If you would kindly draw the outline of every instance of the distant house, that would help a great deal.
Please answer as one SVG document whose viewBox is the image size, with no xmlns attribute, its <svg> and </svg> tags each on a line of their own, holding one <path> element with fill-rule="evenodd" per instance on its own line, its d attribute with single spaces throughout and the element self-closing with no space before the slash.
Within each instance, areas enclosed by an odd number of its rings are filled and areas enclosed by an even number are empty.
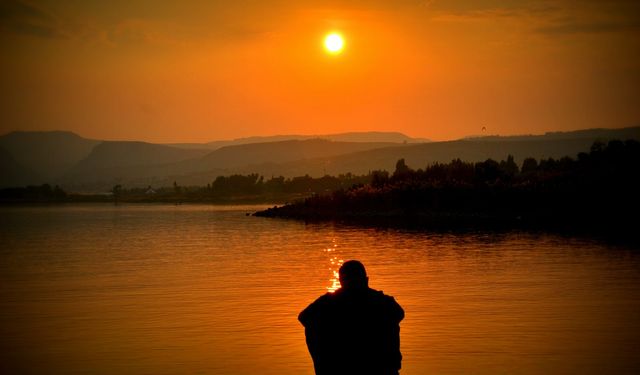
<svg viewBox="0 0 640 375">
<path fill-rule="evenodd" d="M 151 195 L 156 194 L 156 192 L 150 185 L 147 190 L 145 192 L 146 195 Z"/>
</svg>

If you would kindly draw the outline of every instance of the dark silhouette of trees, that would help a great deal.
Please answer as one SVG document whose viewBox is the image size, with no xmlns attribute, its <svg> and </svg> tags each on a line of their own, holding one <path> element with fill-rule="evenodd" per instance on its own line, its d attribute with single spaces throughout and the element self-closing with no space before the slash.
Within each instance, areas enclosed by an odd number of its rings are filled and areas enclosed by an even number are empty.
<svg viewBox="0 0 640 375">
<path fill-rule="evenodd" d="M 580 153 L 577 159 L 566 157 L 559 159 L 548 158 L 537 161 L 532 158 L 524 159 L 521 170 L 511 155 L 499 162 L 489 159 L 483 162 L 469 163 L 456 159 L 447 164 L 436 163 L 423 169 L 414 170 L 408 167 L 403 159 L 398 160 L 394 174 L 390 179 L 378 171 L 373 173 L 370 184 L 339 190 L 331 194 L 310 197 L 298 203 L 264 211 L 260 215 L 304 218 L 308 219 L 383 218 L 410 218 L 414 222 L 424 221 L 432 225 L 446 225 L 499 223 L 592 230 L 630 228 L 629 214 L 636 215 L 640 212 L 640 177 L 637 172 L 640 161 L 640 143 L 633 140 L 594 144 L 588 153 Z"/>
<path fill-rule="evenodd" d="M 372 171 L 366 175 L 357 176 L 350 173 L 336 176 L 327 175 L 317 178 L 308 175 L 289 178 L 277 175 L 267 179 L 257 174 L 220 176 L 206 186 L 179 186 L 176 180 L 172 186 L 154 187 L 150 193 L 150 186 L 131 188 L 114 185 L 107 194 L 84 195 L 66 193 L 59 186 L 45 185 L 0 189 L 0 202 L 8 203 L 53 202 L 167 202 L 255 203 L 296 202 L 262 214 L 269 216 L 297 217 L 306 219 L 385 218 L 398 222 L 407 218 L 413 222 L 425 222 L 446 227 L 455 227 L 470 223 L 515 223 L 519 225 L 569 227 L 590 230 L 599 228 L 630 227 L 634 221 L 621 218 L 637 215 L 640 209 L 640 176 L 637 172 L 640 164 L 640 142 L 629 140 L 594 144 L 589 151 L 578 154 L 576 158 L 565 157 L 561 158 L 525 159 L 519 169 L 512 155 L 501 161 L 490 160 L 473 163 L 455 159 L 448 163 L 436 163 L 414 170 L 402 159 L 397 161 L 393 175 L 386 171 Z"/>
<path fill-rule="evenodd" d="M 68 197 L 67 193 L 57 185 L 52 188 L 49 184 L 43 184 L 38 186 L 32 185 L 24 187 L 6 188 L 0 190 L 0 201 L 7 202 L 40 202 L 44 203 L 51 202 L 65 202 Z"/>
<path fill-rule="evenodd" d="M 489 183 L 493 183 L 502 176 L 502 171 L 499 163 L 491 159 L 487 159 L 487 160 L 483 162 L 479 162 L 475 164 L 475 170 L 476 178 L 479 183 L 485 182 Z"/>
<path fill-rule="evenodd" d="M 223 176 L 218 176 L 212 184 L 212 189 L 215 194 L 228 194 L 233 192 L 243 194 L 257 193 L 263 183 L 263 177 L 255 173 L 246 176 L 235 174 L 227 177 Z"/>
<path fill-rule="evenodd" d="M 410 176 L 413 171 L 406 165 L 405 160 L 404 158 L 398 160 L 396 164 L 394 174 L 393 172 L 392 178 L 395 180 L 401 180 Z"/>
<path fill-rule="evenodd" d="M 538 167 L 538 163 L 536 159 L 532 158 L 526 158 L 523 162 L 521 170 L 522 174 L 527 174 L 534 173 L 537 171 Z"/>
<path fill-rule="evenodd" d="M 182 187 L 179 185 L 178 185 L 177 181 L 174 181 L 173 184 L 173 188 L 176 195 L 179 195 L 182 191 Z"/>
<path fill-rule="evenodd" d="M 504 160 L 500 162 L 500 168 L 504 176 L 510 179 L 517 175 L 519 173 L 519 169 L 517 164 L 515 163 L 514 158 L 512 155 L 508 155 L 507 159 L 505 162 Z"/>
<path fill-rule="evenodd" d="M 387 171 L 379 170 L 375 170 L 371 172 L 371 185 L 375 188 L 379 188 L 383 186 L 388 183 L 389 179 L 389 174 Z"/>
<path fill-rule="evenodd" d="M 113 196 L 113 199 L 114 205 L 117 205 L 119 201 L 122 191 L 122 187 L 119 183 L 112 188 L 111 192 Z"/>
</svg>

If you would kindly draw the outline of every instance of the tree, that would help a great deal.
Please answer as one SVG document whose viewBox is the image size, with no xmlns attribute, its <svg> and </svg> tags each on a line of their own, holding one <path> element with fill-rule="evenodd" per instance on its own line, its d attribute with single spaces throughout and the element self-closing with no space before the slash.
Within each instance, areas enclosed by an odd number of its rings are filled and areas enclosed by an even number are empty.
<svg viewBox="0 0 640 375">
<path fill-rule="evenodd" d="M 538 170 L 538 162 L 536 159 L 532 158 L 526 158 L 522 163 L 522 173 L 533 173 Z"/>
<path fill-rule="evenodd" d="M 506 161 L 504 161 L 504 160 L 500 162 L 500 168 L 505 175 L 507 176 L 512 177 L 518 174 L 519 170 L 519 169 L 517 165 L 514 160 L 514 158 L 512 155 L 508 155 L 508 157 Z"/>
<path fill-rule="evenodd" d="M 502 174 L 499 163 L 492 159 L 488 159 L 483 162 L 479 162 L 475 164 L 476 178 L 478 178 L 480 182 L 487 183 L 492 183 L 499 179 Z"/>
<path fill-rule="evenodd" d="M 389 180 L 389 174 L 387 171 L 379 170 L 375 170 L 371 172 L 371 186 L 375 188 L 380 188 L 384 186 Z"/>
<path fill-rule="evenodd" d="M 111 191 L 111 192 L 114 198 L 114 205 L 116 205 L 118 204 L 122 189 L 122 185 L 118 184 L 114 186 L 113 187 Z"/>
<path fill-rule="evenodd" d="M 395 171 L 393 174 L 393 178 L 395 179 L 399 179 L 406 178 L 408 175 L 412 170 L 406 165 L 405 160 L 404 158 L 398 160 L 396 164 Z"/>
</svg>

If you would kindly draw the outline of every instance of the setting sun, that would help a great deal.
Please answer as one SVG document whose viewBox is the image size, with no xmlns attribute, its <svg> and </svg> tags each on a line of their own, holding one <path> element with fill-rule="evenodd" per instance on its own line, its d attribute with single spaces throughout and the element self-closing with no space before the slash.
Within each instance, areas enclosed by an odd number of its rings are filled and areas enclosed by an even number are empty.
<svg viewBox="0 0 640 375">
<path fill-rule="evenodd" d="M 325 49 L 332 54 L 338 54 L 343 51 L 344 45 L 344 41 L 341 35 L 337 33 L 330 33 L 325 37 L 324 42 Z"/>
</svg>

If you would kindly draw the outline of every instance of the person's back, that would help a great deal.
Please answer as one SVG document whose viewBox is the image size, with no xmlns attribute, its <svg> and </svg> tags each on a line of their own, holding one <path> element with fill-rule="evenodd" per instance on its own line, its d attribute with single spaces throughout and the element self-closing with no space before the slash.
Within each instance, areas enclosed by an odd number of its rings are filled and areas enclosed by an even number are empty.
<svg viewBox="0 0 640 375">
<path fill-rule="evenodd" d="M 394 299 L 368 287 L 366 273 L 361 263 L 356 261 L 348 261 L 339 269 L 342 288 L 333 293 L 328 293 L 316 300 L 300 314 L 299 319 L 304 326 L 308 347 L 313 359 L 317 375 L 356 374 L 397 374 L 400 367 L 402 358 L 399 346 L 399 322 L 404 318 L 404 312 Z"/>
</svg>

